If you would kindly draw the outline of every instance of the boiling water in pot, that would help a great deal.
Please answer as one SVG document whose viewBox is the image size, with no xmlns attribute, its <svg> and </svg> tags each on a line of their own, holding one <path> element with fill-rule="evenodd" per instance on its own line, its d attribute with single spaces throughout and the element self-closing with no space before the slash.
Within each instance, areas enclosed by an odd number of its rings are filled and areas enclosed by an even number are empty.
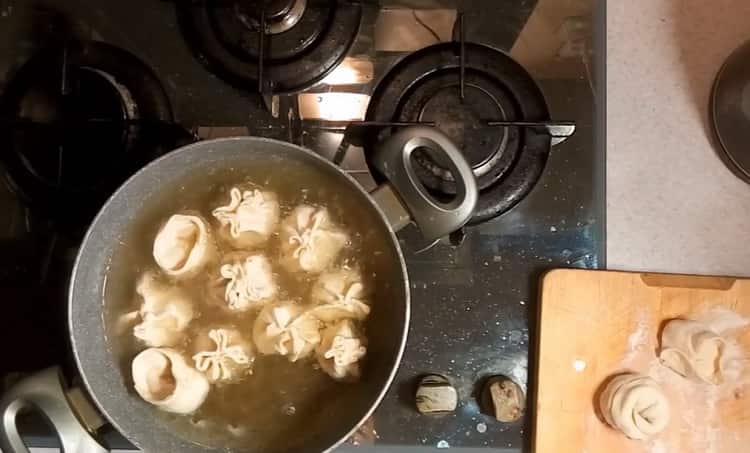
<svg viewBox="0 0 750 453">
<path fill-rule="evenodd" d="M 140 208 L 112 257 L 104 293 L 104 317 L 109 344 L 133 398 L 139 398 L 133 388 L 130 367 L 133 357 L 146 347 L 132 335 L 132 328 L 122 331 L 117 322 L 121 315 L 138 309 L 142 300 L 135 292 L 136 282 L 144 272 L 160 272 L 152 257 L 153 240 L 160 227 L 171 214 L 197 210 L 215 229 L 218 225 L 211 215 L 211 210 L 228 203 L 230 187 L 251 185 L 275 192 L 279 197 L 282 219 L 299 203 L 327 207 L 333 221 L 349 234 L 350 242 L 336 261 L 358 267 L 362 270 L 363 283 L 372 289 L 372 314 L 364 326 L 365 334 L 370 340 L 361 380 L 355 383 L 337 382 L 315 367 L 314 360 L 301 360 L 292 364 L 286 357 L 257 355 L 252 374 L 234 384 L 213 385 L 204 404 L 192 415 L 180 416 L 153 409 L 154 416 L 189 440 L 210 446 L 239 447 L 250 444 L 259 450 L 276 450 L 280 445 L 304 448 L 306 435 L 314 435 L 314 426 L 327 417 L 340 417 L 347 422 L 365 409 L 367 401 L 360 395 L 382 378 L 380 371 L 371 371 L 387 364 L 387 348 L 380 350 L 377 336 L 389 335 L 384 325 L 403 288 L 403 278 L 397 268 L 398 258 L 390 240 L 388 231 L 372 208 L 345 184 L 313 166 L 271 159 L 241 166 L 229 164 L 191 175 L 170 186 L 161 187 Z M 215 325 L 234 327 L 250 339 L 256 311 L 245 314 L 232 313 L 200 300 L 192 300 L 197 316 L 191 321 L 186 339 L 174 348 L 191 358 L 191 341 L 197 333 Z M 286 273 L 275 263 L 279 254 L 277 237 L 273 236 L 260 250 L 272 261 L 282 295 L 278 299 L 304 302 L 316 277 L 308 275 L 300 278 Z M 198 277 L 179 284 L 194 297 L 205 293 L 206 280 Z M 233 250 L 219 240 L 222 255 Z"/>
</svg>

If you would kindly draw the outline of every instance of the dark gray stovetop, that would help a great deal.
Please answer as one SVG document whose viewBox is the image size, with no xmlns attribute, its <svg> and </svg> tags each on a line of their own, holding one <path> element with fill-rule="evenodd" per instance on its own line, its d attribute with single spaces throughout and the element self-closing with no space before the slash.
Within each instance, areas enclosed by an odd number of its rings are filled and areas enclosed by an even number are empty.
<svg viewBox="0 0 750 453">
<path fill-rule="evenodd" d="M 465 240 L 458 248 L 443 242 L 423 254 L 414 253 L 423 244 L 412 228 L 400 233 L 412 284 L 413 317 L 406 352 L 394 385 L 375 415 L 374 426 L 378 436 L 372 445 L 359 447 L 359 451 L 406 451 L 407 446 L 418 450 L 448 446 L 518 450 L 527 446 L 530 418 L 511 424 L 501 424 L 480 413 L 474 394 L 483 378 L 497 374 L 509 375 L 525 388 L 533 388 L 530 351 L 533 347 L 538 278 L 551 267 L 597 268 L 604 265 L 604 129 L 596 106 L 602 104 L 599 56 L 592 45 L 595 26 L 590 1 L 548 0 L 539 7 L 532 1 L 498 2 L 491 0 L 460 1 L 386 1 L 388 7 L 453 8 L 458 2 L 466 15 L 467 39 L 508 51 L 528 68 L 543 90 L 554 119 L 577 121 L 577 134 L 552 151 L 544 175 L 529 196 L 509 212 L 487 223 L 468 228 Z M 0 0 L 0 91 L 11 75 L 46 40 L 55 39 L 56 27 L 74 31 L 76 35 L 117 45 L 137 55 L 157 73 L 171 99 L 176 119 L 185 126 L 245 126 L 251 134 L 296 141 L 332 158 L 336 145 L 336 134 L 321 137 L 317 131 L 303 128 L 299 134 L 290 134 L 285 116 L 271 118 L 258 95 L 238 90 L 212 75 L 195 61 L 180 34 L 170 1 L 95 2 L 82 0 Z M 0 208 L 6 215 L 0 219 L 0 243 L 6 255 L 0 261 L 0 298 L 12 313 L 3 320 L 3 332 L 20 331 L 25 322 L 44 327 L 38 343 L 49 355 L 12 362 L 2 372 L 29 372 L 54 363 L 67 363 L 64 322 L 56 316 L 64 310 L 68 267 L 75 252 L 75 242 L 60 236 L 19 201 L 5 186 L 0 186 Z M 413 397 L 417 379 L 425 373 L 442 373 L 451 378 L 459 392 L 459 406 L 453 415 L 426 417 L 415 411 Z M 352 52 L 372 57 L 377 67 L 375 78 L 407 52 L 372 52 L 367 34 L 379 9 L 373 5 L 365 16 L 363 37 L 356 42 Z M 373 184 L 359 150 L 354 149 L 342 165 L 367 187 Z M 50 314 L 38 320 L 25 302 L 31 293 Z M 30 427 L 32 445 L 49 446 L 56 442 Z M 112 447 L 121 448 L 130 445 L 114 432 L 105 436 Z"/>
</svg>

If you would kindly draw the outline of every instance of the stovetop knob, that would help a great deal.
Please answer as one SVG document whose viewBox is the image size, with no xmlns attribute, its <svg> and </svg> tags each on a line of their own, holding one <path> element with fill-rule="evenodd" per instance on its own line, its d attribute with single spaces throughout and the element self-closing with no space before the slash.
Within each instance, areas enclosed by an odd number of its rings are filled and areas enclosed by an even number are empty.
<svg viewBox="0 0 750 453">
<path fill-rule="evenodd" d="M 484 385 L 480 398 L 480 403 L 484 411 L 493 416 L 499 421 L 505 423 L 510 423 L 518 420 L 523 416 L 525 408 L 525 394 L 523 389 L 519 385 L 509 378 L 505 376 L 498 375 L 489 378 Z"/>
<path fill-rule="evenodd" d="M 419 412 L 425 414 L 442 414 L 452 412 L 456 409 L 458 398 L 457 392 L 447 377 L 435 374 L 431 374 L 423 377 L 420 381 L 416 394 L 416 406 Z"/>
</svg>

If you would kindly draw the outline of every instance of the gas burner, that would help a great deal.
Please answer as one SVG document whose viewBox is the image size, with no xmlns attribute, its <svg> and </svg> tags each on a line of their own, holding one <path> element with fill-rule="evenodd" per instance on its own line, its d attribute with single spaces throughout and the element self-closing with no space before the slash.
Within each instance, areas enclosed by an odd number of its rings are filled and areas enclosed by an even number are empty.
<svg viewBox="0 0 750 453">
<path fill-rule="evenodd" d="M 359 2 L 338 0 L 204 0 L 196 2 L 177 2 L 178 20 L 187 40 L 200 61 L 212 72 L 236 86 L 247 89 L 257 89 L 264 93 L 290 93 L 304 90 L 321 80 L 343 60 L 358 33 L 363 8 Z"/>
<path fill-rule="evenodd" d="M 172 116 L 169 100 L 156 77 L 146 65 L 128 52 L 104 43 L 85 42 L 40 52 L 25 64 L 11 80 L 0 102 L 0 128 L 4 129 L 2 136 L 6 142 L 0 155 L 6 169 L 6 177 L 11 187 L 34 208 L 40 208 L 64 229 L 78 233 L 87 225 L 106 198 L 128 176 L 164 151 L 152 138 L 148 129 L 133 127 L 136 121 L 171 124 Z"/>
<path fill-rule="evenodd" d="M 549 120 L 547 105 L 539 88 L 529 74 L 507 54 L 489 47 L 473 43 L 464 43 L 462 78 L 461 49 L 460 43 L 444 43 L 428 47 L 410 55 L 396 65 L 377 86 L 368 107 L 367 120 L 378 122 L 428 122 L 445 132 L 463 151 L 474 170 L 480 190 L 480 197 L 475 214 L 470 223 L 475 224 L 491 219 L 509 210 L 529 193 L 542 174 L 550 149 L 550 135 L 527 127 L 499 127 L 490 125 L 492 121 L 511 121 L 544 122 Z M 415 168 L 424 185 L 437 196 L 449 197 L 455 193 L 455 183 L 450 173 L 439 161 L 424 153 L 415 153 Z M 372 136 L 365 142 L 374 144 L 392 131 L 384 129 L 377 136 Z M 371 164 L 370 169 L 377 181 L 384 179 Z"/>
</svg>

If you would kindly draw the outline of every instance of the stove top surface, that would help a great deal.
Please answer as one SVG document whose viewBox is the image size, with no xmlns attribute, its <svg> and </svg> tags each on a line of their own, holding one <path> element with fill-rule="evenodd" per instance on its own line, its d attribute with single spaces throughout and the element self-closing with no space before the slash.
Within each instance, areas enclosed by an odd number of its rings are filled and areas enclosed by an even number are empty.
<svg viewBox="0 0 750 453">
<path fill-rule="evenodd" d="M 170 107 L 166 110 L 144 100 L 139 117 L 174 126 L 203 138 L 244 133 L 295 142 L 336 161 L 368 190 L 377 186 L 366 160 L 367 143 L 346 145 L 342 127 L 350 120 L 362 120 L 376 86 L 393 68 L 426 47 L 458 39 L 459 10 L 463 15 L 465 41 L 502 50 L 525 68 L 537 83 L 552 119 L 576 121 L 577 132 L 566 141 L 545 151 L 548 156 L 534 185 L 501 208 L 490 202 L 486 215 L 456 235 L 420 252 L 426 245 L 412 226 L 399 234 L 412 286 L 412 319 L 406 351 L 394 385 L 357 440 L 363 449 L 387 450 L 397 447 L 528 449 L 531 418 L 528 414 L 516 423 L 501 423 L 482 412 L 478 397 L 487 378 L 498 375 L 510 376 L 525 392 L 533 388 L 533 348 L 539 276 L 554 267 L 596 268 L 604 265 L 604 174 L 603 127 L 596 118 L 598 59 L 593 47 L 595 16 L 591 0 L 522 2 L 470 1 L 339 1 L 362 14 L 357 34 L 342 54 L 306 74 L 306 81 L 269 67 L 258 82 L 258 63 L 233 54 L 251 68 L 246 79 L 231 76 L 186 36 L 185 23 L 171 1 L 92 2 L 81 0 L 0 1 L 0 95 L 18 91 L 14 77 L 41 51 L 68 42 L 99 41 L 123 50 L 143 64 L 160 83 Z M 12 159 L 0 162 L 7 184 L 0 184 L 0 297 L 6 310 L 0 325 L 6 339 L 31 339 L 25 351 L 8 351 L 1 370 L 7 384 L 20 375 L 58 363 L 73 377 L 76 373 L 68 350 L 65 318 L 67 282 L 88 211 L 66 223 L 91 196 L 84 190 L 55 191 L 68 174 L 80 183 L 81 158 L 47 151 L 17 160 L 26 173 L 53 181 L 43 190 L 33 183 L 34 197 L 18 183 Z M 477 170 L 519 138 L 506 130 L 489 130 L 469 123 L 488 119 L 475 114 L 517 104 L 506 91 L 493 97 L 499 102 L 484 105 L 493 89 L 467 64 L 465 102 L 448 111 L 435 105 L 456 103 L 459 88 L 454 82 L 435 88 L 425 100 L 404 104 L 399 120 L 430 121 L 477 154 L 468 155 Z M 420 379 L 427 374 L 444 374 L 457 391 L 459 404 L 453 413 L 437 416 L 422 415 L 416 410 L 414 396 Z M 98 139 L 84 129 L 67 132 L 59 146 L 13 129 L 12 139 L 34 150 L 75 148 L 79 134 Z M 141 146 L 144 140 L 162 153 L 184 142 L 185 135 L 151 143 L 153 132 L 144 128 L 123 146 Z M 48 446 L 57 443 L 33 422 L 27 429 L 31 445 Z M 124 114 L 97 94 L 88 122 L 104 114 Z M 244 36 L 237 41 L 253 47 L 258 37 L 231 22 L 222 30 Z M 110 447 L 127 448 L 130 444 L 115 432 L 104 436 Z M 95 67 L 73 80 L 101 79 L 101 73 Z M 279 11 L 292 11 L 300 2 L 278 2 Z M 38 173 L 32 159 L 48 159 L 54 154 L 54 165 L 45 160 Z M 302 94 L 277 93 L 312 85 Z M 209 0 L 189 3 L 191 8 L 204 8 Z M 114 134 L 108 132 L 100 142 L 112 144 Z M 231 14 L 252 22 L 245 10 Z M 449 184 L 436 179 L 435 186 L 449 191 Z M 91 95 L 71 88 L 78 100 Z M 426 164 L 427 177 L 441 174 Z M 143 89 L 124 87 L 140 96 Z M 396 120 L 390 113 L 377 120 Z M 0 129 L 10 126 L 3 115 Z M 276 30 L 285 25 L 274 18 Z"/>
</svg>

